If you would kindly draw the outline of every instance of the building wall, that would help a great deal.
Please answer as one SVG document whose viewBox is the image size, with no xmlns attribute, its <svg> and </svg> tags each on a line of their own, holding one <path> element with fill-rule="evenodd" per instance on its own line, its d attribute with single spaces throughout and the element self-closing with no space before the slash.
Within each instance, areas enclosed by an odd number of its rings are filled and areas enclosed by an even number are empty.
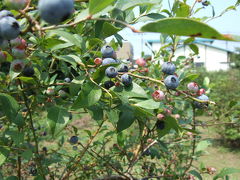
<svg viewBox="0 0 240 180">
<path fill-rule="evenodd" d="M 194 57 L 194 62 L 199 64 L 203 63 L 207 71 L 214 71 L 225 70 L 229 69 L 229 56 L 227 51 L 225 51 L 215 48 L 203 45 L 198 45 L 199 49 L 199 55 Z M 176 50 L 174 60 L 179 56 L 184 56 L 188 57 L 189 55 L 189 54 L 193 53 L 191 49 L 188 46 L 184 46 Z M 159 43 L 154 43 L 153 42 L 152 47 L 154 51 L 158 51 L 161 47 L 161 44 Z"/>
<path fill-rule="evenodd" d="M 122 47 L 117 50 L 116 52 L 118 59 L 122 59 L 120 60 L 124 59 L 132 61 L 133 59 L 134 54 L 133 53 L 133 47 L 131 43 L 129 42 L 124 42 Z"/>
</svg>

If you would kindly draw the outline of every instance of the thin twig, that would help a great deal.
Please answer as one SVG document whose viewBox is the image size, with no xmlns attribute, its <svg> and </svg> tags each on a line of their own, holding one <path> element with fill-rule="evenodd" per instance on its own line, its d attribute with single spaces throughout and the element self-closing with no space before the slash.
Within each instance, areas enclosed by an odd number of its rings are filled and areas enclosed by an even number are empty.
<svg viewBox="0 0 240 180">
<path fill-rule="evenodd" d="M 193 140 L 192 149 L 191 158 L 189 163 L 183 174 L 184 176 L 191 167 L 194 159 L 194 157 L 196 146 L 196 136 L 197 135 L 193 134 Z M 195 108 L 193 105 L 193 124 L 192 128 L 195 132 L 196 128 L 196 120 L 195 115 L 196 117 Z"/>
<path fill-rule="evenodd" d="M 62 180 L 67 180 L 70 176 L 72 172 L 74 172 L 75 167 L 79 164 L 85 154 L 92 143 L 94 139 L 98 134 L 99 133 L 102 126 L 104 122 L 104 120 L 100 125 L 99 127 L 93 135 L 89 140 L 87 144 L 81 153 L 78 157 L 76 161 L 75 161 L 73 166 L 67 170 L 69 171 L 64 175 L 61 177 L 63 177 Z"/>
<path fill-rule="evenodd" d="M 40 158 L 39 149 L 38 139 L 35 132 L 33 122 L 32 114 L 28 101 L 28 99 L 24 91 L 21 91 L 24 99 L 25 105 L 26 106 L 29 117 L 29 120 L 30 128 L 32 132 L 35 143 L 36 148 L 36 152 L 37 158 L 36 156 L 36 161 L 39 167 L 40 171 L 41 174 L 44 180 L 46 179 L 44 173 L 43 167 L 41 163 L 41 159 L 38 158 Z M 19 79 L 21 89 L 23 88 L 22 83 Z"/>
</svg>

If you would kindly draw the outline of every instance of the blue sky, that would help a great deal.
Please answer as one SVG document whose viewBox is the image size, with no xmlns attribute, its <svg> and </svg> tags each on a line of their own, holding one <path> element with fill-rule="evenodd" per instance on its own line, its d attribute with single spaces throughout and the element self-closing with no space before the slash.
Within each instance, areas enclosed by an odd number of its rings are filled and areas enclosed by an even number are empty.
<svg viewBox="0 0 240 180">
<path fill-rule="evenodd" d="M 215 28 L 222 33 L 227 33 L 240 34 L 240 8 L 238 7 L 236 11 L 230 11 L 225 14 L 221 17 L 213 20 L 208 23 L 210 25 Z M 233 5 L 235 4 L 237 0 L 210 0 L 211 3 L 214 7 L 216 14 L 217 15 L 218 15 L 228 7 Z M 196 15 L 201 17 L 205 16 L 208 16 L 212 14 L 212 8 L 209 6 Z M 162 0 L 164 1 L 164 6 L 166 6 L 166 0 Z M 197 7 L 201 7 L 201 4 L 197 4 Z M 192 0 L 188 0 L 188 2 L 195 2 Z"/>
<path fill-rule="evenodd" d="M 220 32 L 226 34 L 233 34 L 240 35 L 240 8 L 238 7 L 236 11 L 230 11 L 226 13 L 221 17 L 208 22 L 208 24 L 215 28 L 216 29 Z M 139 58 L 141 54 L 143 50 L 146 54 L 150 54 L 150 50 L 143 44 L 148 40 L 157 39 L 159 39 L 160 35 L 156 33 L 146 33 L 142 34 L 134 33 L 131 30 L 127 29 L 122 30 L 120 33 L 123 37 L 125 39 L 132 43 L 134 48 L 134 58 Z M 211 3 L 214 7 L 215 12 L 216 16 L 218 15 L 228 7 L 233 5 L 235 4 L 237 0 L 210 0 Z M 229 42 L 227 43 L 223 41 L 217 41 L 215 44 L 220 47 L 225 48 L 232 50 L 236 47 L 240 47 L 240 43 Z M 210 16 L 212 15 L 212 8 L 213 7 L 209 6 L 202 10 L 196 14 L 197 17 Z M 167 0 L 163 0 L 163 8 L 169 9 L 168 8 L 168 2 Z M 195 7 L 197 8 L 202 7 L 201 3 L 197 3 Z M 187 2 L 192 5 L 195 0 L 188 0 Z M 134 27 L 139 28 L 144 24 L 138 24 Z M 171 5 L 174 1 L 175 0 L 170 0 Z M 109 37 L 107 41 L 113 39 Z"/>
</svg>

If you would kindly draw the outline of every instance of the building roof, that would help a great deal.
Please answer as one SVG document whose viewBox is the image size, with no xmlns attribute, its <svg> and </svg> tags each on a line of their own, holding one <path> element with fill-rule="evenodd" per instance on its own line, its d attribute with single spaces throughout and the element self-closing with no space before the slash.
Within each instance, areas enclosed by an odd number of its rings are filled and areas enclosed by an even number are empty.
<svg viewBox="0 0 240 180">
<path fill-rule="evenodd" d="M 212 43 L 215 41 L 211 39 L 198 38 L 194 41 L 193 42 L 193 43 L 209 47 L 217 49 L 228 52 L 233 53 L 234 53 L 234 51 L 227 49 L 222 48 L 217 46 L 212 45 Z M 156 40 L 157 39 L 153 40 L 147 40 L 148 43 L 160 43 L 160 40 Z M 179 41 L 181 42 L 185 41 L 183 40 L 185 39 L 181 40 Z M 179 48 L 182 47 L 181 45 Z"/>
</svg>

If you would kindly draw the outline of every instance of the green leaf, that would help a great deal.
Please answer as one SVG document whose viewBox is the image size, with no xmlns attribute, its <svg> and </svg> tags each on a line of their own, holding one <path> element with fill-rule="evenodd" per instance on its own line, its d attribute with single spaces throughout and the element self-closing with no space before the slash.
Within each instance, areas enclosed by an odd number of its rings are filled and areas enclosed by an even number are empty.
<svg viewBox="0 0 240 180">
<path fill-rule="evenodd" d="M 238 104 L 238 102 L 236 101 L 232 101 L 234 100 L 230 101 L 229 106 L 229 108 L 231 108 Z"/>
<path fill-rule="evenodd" d="M 224 178 L 224 176 L 235 173 L 240 173 L 240 169 L 230 168 L 224 168 L 219 172 L 221 173 L 219 173 L 215 176 L 214 176 L 213 180 L 216 180 L 220 178 Z"/>
<path fill-rule="evenodd" d="M 165 126 L 164 129 L 160 130 L 156 130 L 158 131 L 158 136 L 161 137 L 162 137 L 168 133 L 169 133 L 170 130 L 173 129 L 178 133 L 178 132 L 182 130 L 182 129 L 178 124 L 178 123 L 175 118 L 171 117 L 172 116 L 167 116 L 164 121 L 165 122 Z"/>
<path fill-rule="evenodd" d="M 81 59 L 77 56 L 75 55 L 70 55 L 72 54 L 68 55 L 56 56 L 53 56 L 59 59 L 69 63 L 73 65 L 73 67 L 76 67 L 78 63 L 82 63 Z"/>
<path fill-rule="evenodd" d="M 110 122 L 114 125 L 116 125 L 119 119 L 119 110 L 115 109 L 111 109 L 107 111 L 106 112 L 106 113 Z"/>
<path fill-rule="evenodd" d="M 104 9 L 111 4 L 114 0 L 100 0 L 102 1 L 98 0 L 90 0 L 89 8 L 89 12 L 92 16 L 93 15 L 99 12 Z"/>
<path fill-rule="evenodd" d="M 74 36 L 74 34 L 64 31 L 60 30 L 53 30 L 49 32 L 51 33 L 49 34 L 55 34 L 59 36 L 60 36 L 60 38 L 66 42 L 71 43 L 76 46 L 80 48 L 82 47 L 81 44 L 83 42 L 79 41 L 79 39 Z"/>
<path fill-rule="evenodd" d="M 138 22 L 145 22 L 150 21 L 162 19 L 167 17 L 166 16 L 156 13 L 151 13 L 149 14 L 148 14 L 139 18 L 137 21 Z"/>
<path fill-rule="evenodd" d="M 3 114 L 11 121 L 15 119 L 17 115 L 19 108 L 19 106 L 16 100 L 12 97 L 6 94 L 0 93 L 0 112 L 1 110 Z"/>
<path fill-rule="evenodd" d="M 22 77 L 24 76 L 16 78 L 26 83 L 35 84 L 36 84 L 36 81 L 31 77 Z"/>
<path fill-rule="evenodd" d="M 188 75 L 181 80 L 180 82 L 183 83 L 187 83 L 192 81 L 198 78 L 199 76 L 199 74 L 192 74 Z"/>
<path fill-rule="evenodd" d="M 189 16 L 191 7 L 188 5 L 184 3 L 181 2 L 180 1 L 179 6 L 176 11 L 176 16 L 179 17 L 188 17 Z"/>
<path fill-rule="evenodd" d="M 68 43 L 64 43 L 58 44 L 54 46 L 51 48 L 50 49 L 51 51 L 55 51 L 61 49 L 69 48 L 69 47 L 73 46 L 73 44 L 69 42 Z"/>
<path fill-rule="evenodd" d="M 209 88 L 210 81 L 209 77 L 205 77 L 203 82 L 203 86 L 207 89 Z"/>
<path fill-rule="evenodd" d="M 200 180 L 202 180 L 202 176 L 201 175 L 198 171 L 194 170 L 192 170 L 188 172 L 196 177 Z"/>
<path fill-rule="evenodd" d="M 133 105 L 140 107 L 141 107 L 145 109 L 159 109 L 161 103 L 159 102 L 154 101 L 153 99 L 149 99 L 149 100 L 142 101 L 136 104 Z"/>
<path fill-rule="evenodd" d="M 30 160 L 32 158 L 33 152 L 29 149 L 28 149 L 22 153 L 21 156 L 26 160 Z"/>
<path fill-rule="evenodd" d="M 199 49 L 197 45 L 195 44 L 190 44 L 188 45 L 192 51 L 196 54 L 199 54 Z"/>
<path fill-rule="evenodd" d="M 150 117 L 154 117 L 156 115 L 152 114 L 154 113 L 149 110 L 144 109 L 140 107 L 134 105 L 130 105 L 133 106 L 135 109 L 135 116 L 144 118 L 148 117 L 146 118 Z"/>
<path fill-rule="evenodd" d="M 103 25 L 102 32 L 105 38 L 115 34 L 121 30 L 121 28 L 118 28 L 114 26 L 114 25 L 107 22 L 106 21 Z"/>
<path fill-rule="evenodd" d="M 209 140 L 204 140 L 200 142 L 199 142 L 196 148 L 196 153 L 198 151 L 202 151 L 206 149 L 206 148 L 212 144 Z"/>
<path fill-rule="evenodd" d="M 89 107 L 95 104 L 100 100 L 102 93 L 102 92 L 101 88 L 91 82 L 89 82 L 84 84 L 80 93 L 78 97 L 74 103 L 72 107 L 73 109 L 84 108 Z"/>
<path fill-rule="evenodd" d="M 70 119 L 69 116 L 69 112 L 64 108 L 57 106 L 55 106 L 48 109 L 47 122 L 50 128 L 50 131 L 53 137 L 57 136 L 64 128 L 68 123 Z"/>
<path fill-rule="evenodd" d="M 224 40 L 233 40 L 233 39 L 225 37 L 218 32 L 218 31 L 211 27 L 206 24 L 196 20 L 187 18 L 182 18 L 178 17 L 176 18 L 167 18 L 160 20 L 156 22 L 149 23 L 143 26 L 141 29 L 144 32 L 157 32 L 172 35 L 186 36 L 206 38 Z"/>
<path fill-rule="evenodd" d="M 124 105 L 120 108 L 120 112 L 119 119 L 117 125 L 117 131 L 120 132 L 130 127 L 133 123 L 135 119 L 134 113 L 134 109 L 130 106 L 128 105 Z"/>
<path fill-rule="evenodd" d="M 17 176 L 10 176 L 5 179 L 6 180 L 19 180 Z"/>
<path fill-rule="evenodd" d="M 103 120 L 103 110 L 101 105 L 96 105 L 89 107 L 88 110 L 89 113 L 93 119 L 97 121 L 102 120 Z"/>
<path fill-rule="evenodd" d="M 0 166 L 5 162 L 10 152 L 9 149 L 8 149 L 1 147 L 0 148 Z"/>
<path fill-rule="evenodd" d="M 135 7 L 139 5 L 150 4 L 155 4 L 160 3 L 160 0 L 118 0 L 115 6 L 117 8 L 122 10 L 123 11 L 124 11 L 130 8 Z"/>
<path fill-rule="evenodd" d="M 124 87 L 122 86 L 111 88 L 111 90 L 112 90 L 119 96 L 125 97 L 128 98 L 132 98 L 136 97 L 143 98 L 147 98 L 147 95 L 145 91 L 142 87 L 137 84 L 133 82 L 132 86 L 128 87 Z"/>
<path fill-rule="evenodd" d="M 7 131 L 6 134 L 7 135 L 11 137 L 11 139 L 15 142 L 13 143 L 17 145 L 17 146 L 23 143 L 24 141 L 24 133 L 23 132 L 13 131 Z"/>
</svg>

